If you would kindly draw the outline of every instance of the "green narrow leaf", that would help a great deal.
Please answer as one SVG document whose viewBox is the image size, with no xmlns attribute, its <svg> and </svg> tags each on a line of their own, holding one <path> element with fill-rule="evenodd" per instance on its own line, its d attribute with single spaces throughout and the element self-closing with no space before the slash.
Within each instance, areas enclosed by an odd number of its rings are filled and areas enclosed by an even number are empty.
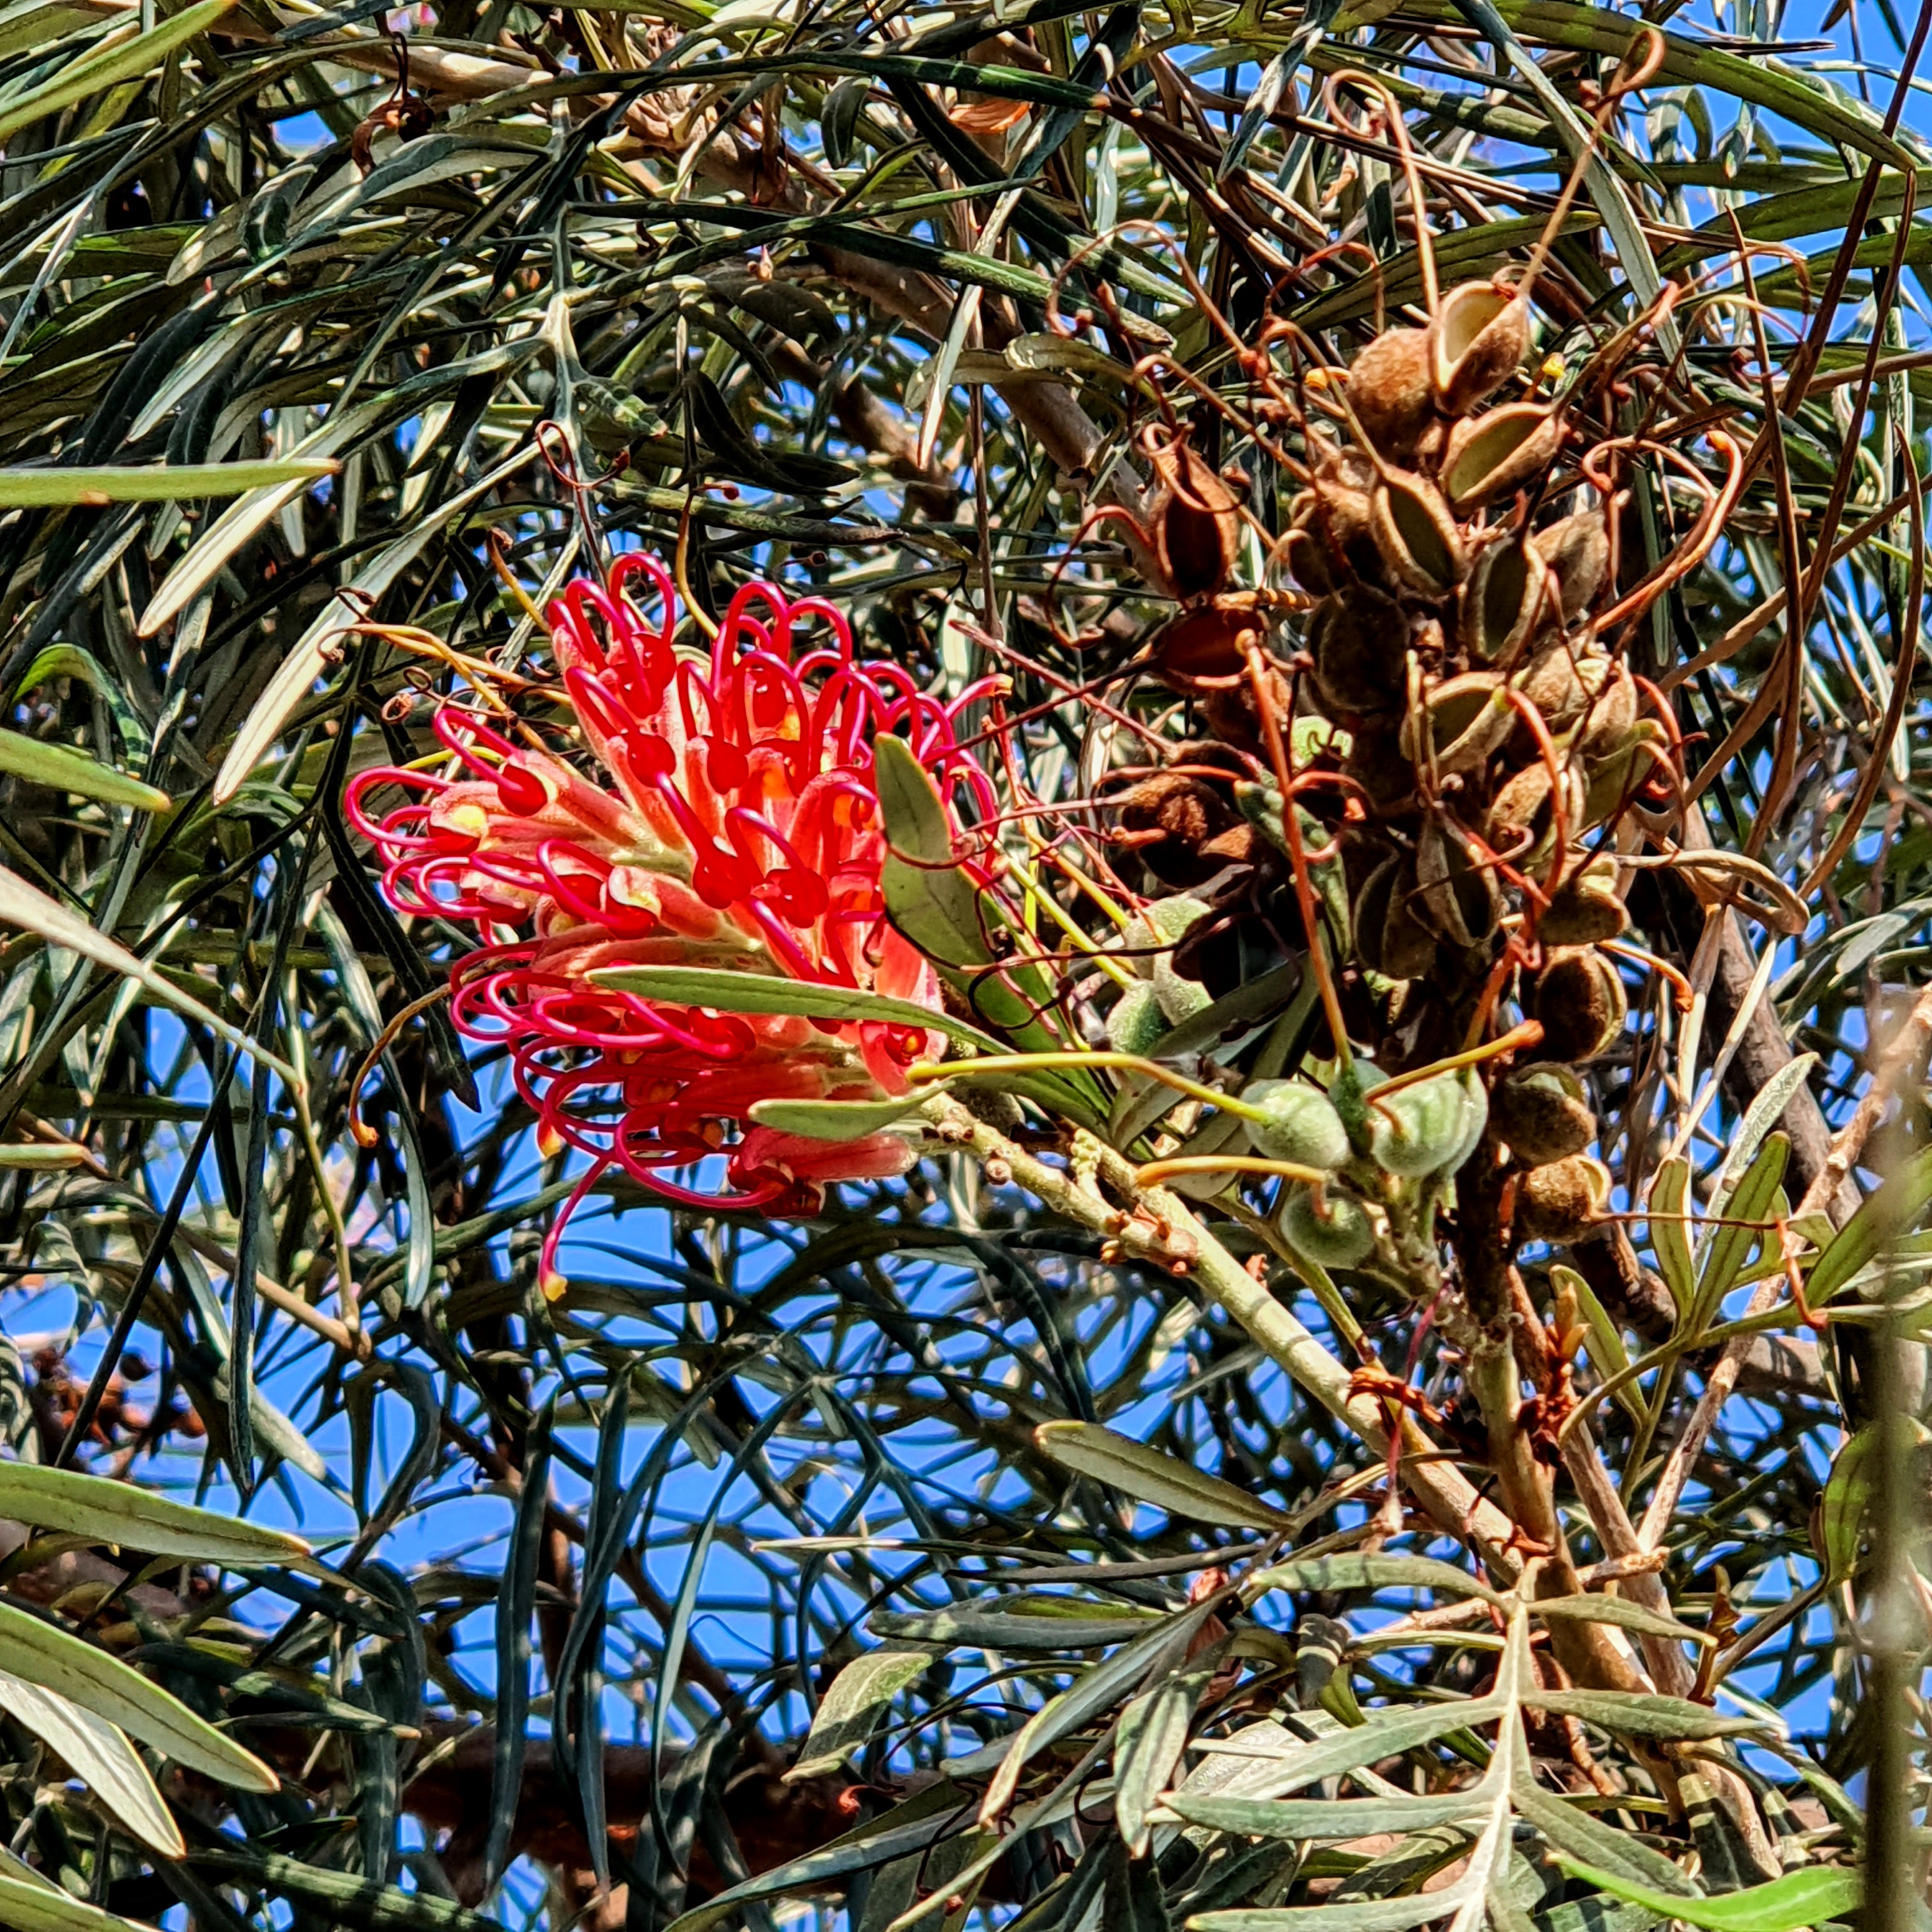
<svg viewBox="0 0 1932 1932">
<path fill-rule="evenodd" d="M 526 1436 L 520 1491 L 496 1602 L 495 1624 L 497 1694 L 488 1834 L 484 1861 L 485 1896 L 503 1870 L 522 1784 L 530 1701 L 531 1630 L 542 1540 L 548 1510 L 551 1433 L 554 1425 L 555 1401 L 553 1395 Z"/>
<path fill-rule="evenodd" d="M 148 1555 L 193 1562 L 254 1564 L 302 1561 L 310 1555 L 308 1544 L 287 1532 L 181 1503 L 125 1483 L 68 1469 L 7 1461 L 0 1464 L 0 1516 L 79 1535 L 96 1543 L 120 1546 Z"/>
<path fill-rule="evenodd" d="M 8 1870 L 0 1870 L 0 1922 L 11 1932 L 151 1932 L 151 1929 L 80 1900 L 51 1886 L 16 1877 Z"/>
<path fill-rule="evenodd" d="M 80 956 L 136 983 L 148 995 L 208 1027 L 224 1040 L 274 1069 L 293 1088 L 302 1085 L 294 1069 L 225 1019 L 175 986 L 163 974 L 5 867 L 0 867 L 0 925 L 35 933 L 53 945 Z"/>
<path fill-rule="evenodd" d="M 1689 1900 L 1655 1891 L 1558 1852 L 1558 1861 L 1574 1875 L 1618 1898 L 1646 1907 L 1708 1932 L 1797 1932 L 1855 1911 L 1863 1894 L 1858 1874 L 1843 1869 L 1810 1868 L 1790 1872 L 1774 1880 L 1717 1898 Z"/>
<path fill-rule="evenodd" d="M 1550 1270 L 1552 1292 L 1568 1292 L 1590 1331 L 1589 1354 L 1600 1379 L 1609 1381 L 1629 1368 L 1631 1361 L 1620 1330 L 1584 1277 L 1574 1269 L 1558 1263 Z M 1634 1384 L 1627 1384 L 1616 1390 L 1614 1398 L 1635 1420 L 1641 1422 L 1647 1411 L 1641 1392 Z"/>
<path fill-rule="evenodd" d="M 108 1721 L 184 1766 L 223 1784 L 264 1794 L 280 1789 L 280 1781 L 272 1768 L 118 1659 L 9 1604 L 0 1604 L 0 1651 L 15 1672 Z"/>
<path fill-rule="evenodd" d="M 143 1762 L 118 1727 L 50 1691 L 0 1670 L 0 1707 L 50 1745 L 128 1832 L 166 1858 L 178 1858 L 185 1855 L 185 1844 Z"/>
<path fill-rule="evenodd" d="M 170 810 L 172 801 L 166 792 L 101 764 L 70 747 L 41 740 L 0 728 L 0 770 L 48 788 L 154 814 Z"/>
<path fill-rule="evenodd" d="M 1687 1332 L 1694 1340 L 1709 1327 L 1750 1255 L 1774 1238 L 1771 1230 L 1757 1225 L 1768 1217 L 1782 1181 L 1791 1144 L 1787 1136 L 1773 1132 L 1768 1138 L 1720 1209 L 1724 1220 L 1706 1236 L 1699 1270 L 1696 1295 L 1690 1310 Z"/>
<path fill-rule="evenodd" d="M 914 1114 L 929 1097 L 946 1090 L 950 1083 L 935 1083 L 914 1093 L 880 1100 L 764 1100 L 753 1104 L 750 1114 L 754 1124 L 806 1138 L 832 1142 L 850 1142 L 881 1131 Z"/>
<path fill-rule="evenodd" d="M 1166 1790 L 1185 1750 L 1193 1711 L 1226 1648 L 1224 1640 L 1210 1648 L 1208 1664 L 1172 1672 L 1132 1699 L 1120 1713 L 1114 1750 L 1115 1816 L 1124 1841 L 1133 1858 L 1144 1858 L 1151 1836 L 1148 1814 L 1156 1799 Z"/>
<path fill-rule="evenodd" d="M 1709 1634 L 1625 1598 L 1596 1593 L 1587 1593 L 1567 1597 L 1536 1600 L 1530 1606 L 1534 1615 L 1608 1624 L 1660 1638 L 1710 1646 L 1716 1641 Z"/>
<path fill-rule="evenodd" d="M 1135 1500 L 1189 1520 L 1226 1528 L 1264 1529 L 1283 1527 L 1291 1521 L 1286 1514 L 1232 1484 L 1200 1472 L 1159 1450 L 1136 1442 L 1101 1424 L 1058 1420 L 1037 1426 L 1034 1438 L 1036 1448 L 1052 1462 L 1118 1489 Z"/>
<path fill-rule="evenodd" d="M 77 101 L 98 98 L 120 81 L 148 73 L 176 50 L 213 27 L 233 5 L 236 0 L 202 0 L 124 44 L 70 64 L 66 71 L 0 110 L 0 143 L 8 140 L 20 130 Z"/>
<path fill-rule="evenodd" d="M 1754 1718 L 1725 1718 L 1709 1708 L 1688 1700 L 1654 1694 L 1594 1690 L 1550 1690 L 1533 1687 L 1525 1691 L 1524 1702 L 1534 1708 L 1575 1718 L 1622 1735 L 1690 1741 L 1766 1730 L 1765 1721 Z"/>
<path fill-rule="evenodd" d="M 821 1699 L 799 1760 L 784 1775 L 787 1784 L 825 1775 L 841 1768 L 869 1739 L 880 1718 L 896 1694 L 932 1667 L 934 1660 L 932 1652 L 881 1649 L 866 1653 L 843 1666 Z"/>
<path fill-rule="evenodd" d="M 1341 1842 L 1380 1833 L 1402 1834 L 1484 1814 L 1491 1802 L 1490 1796 L 1473 1790 L 1439 1797 L 1301 1801 L 1199 1796 L 1175 1792 L 1162 1801 L 1162 1809 L 1190 1824 L 1244 1836 Z"/>
<path fill-rule="evenodd" d="M 1504 1599 L 1480 1580 L 1447 1563 L 1423 1557 L 1347 1553 L 1336 1556 L 1294 1559 L 1269 1567 L 1247 1580 L 1244 1587 L 1250 1592 L 1276 1588 L 1300 1592 L 1342 1592 L 1393 1588 L 1444 1591 L 1499 1605 Z"/>
<path fill-rule="evenodd" d="M 1916 1222 L 1932 1198 L 1932 1148 L 1908 1160 L 1876 1192 L 1869 1196 L 1820 1256 L 1807 1276 L 1807 1300 L 1814 1308 L 1828 1304 L 1853 1276 L 1877 1257 L 1883 1249 Z"/>
<path fill-rule="evenodd" d="M 1684 1216 L 1690 1169 L 1689 1161 L 1676 1156 L 1660 1163 L 1652 1184 L 1648 1210 L 1649 1234 L 1659 1268 L 1675 1301 L 1680 1324 L 1687 1318 L 1696 1301 L 1697 1280 Z"/>
</svg>

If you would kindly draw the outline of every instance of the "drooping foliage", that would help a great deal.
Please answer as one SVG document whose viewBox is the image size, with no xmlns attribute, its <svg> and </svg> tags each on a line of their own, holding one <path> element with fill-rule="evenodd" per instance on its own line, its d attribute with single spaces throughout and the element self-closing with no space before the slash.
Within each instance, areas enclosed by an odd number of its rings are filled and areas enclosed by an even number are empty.
<svg viewBox="0 0 1932 1932">
<path fill-rule="evenodd" d="M 30 0 L 0 13 L 0 1262 L 1 1924 L 760 1928 L 813 1911 L 868 1932 L 1012 1922 L 1030 1932 L 1798 1927 L 1922 1917 L 1924 1123 L 1932 810 L 1919 665 L 1924 572 L 1918 25 L 1559 1 L 956 5 L 158 5 Z"/>
</svg>

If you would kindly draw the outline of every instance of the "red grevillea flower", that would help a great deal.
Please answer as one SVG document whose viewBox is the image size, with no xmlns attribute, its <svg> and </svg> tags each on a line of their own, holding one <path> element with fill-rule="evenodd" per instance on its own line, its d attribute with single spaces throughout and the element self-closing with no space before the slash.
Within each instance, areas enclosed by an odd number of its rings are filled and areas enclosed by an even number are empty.
<svg viewBox="0 0 1932 1932">
<path fill-rule="evenodd" d="M 848 622 L 829 602 L 754 581 L 734 597 L 707 658 L 674 651 L 676 604 L 668 572 L 653 558 L 627 554 L 601 584 L 579 578 L 546 613 L 554 652 L 580 742 L 602 769 L 593 777 L 540 745 L 528 728 L 447 702 L 434 720 L 444 770 L 371 770 L 351 784 L 349 813 L 381 856 L 385 892 L 398 910 L 474 924 L 483 944 L 452 968 L 452 1016 L 466 1036 L 506 1045 L 517 1088 L 538 1113 L 542 1144 L 577 1148 L 591 1162 L 565 1214 L 614 1166 L 679 1202 L 809 1212 L 829 1182 L 902 1173 L 914 1157 L 909 1142 L 889 1132 L 842 1144 L 811 1141 L 746 1124 L 758 1101 L 904 1093 L 908 1066 L 938 1052 L 940 1038 L 920 1028 L 718 1013 L 640 998 L 590 980 L 592 968 L 628 964 L 700 964 L 866 989 L 938 1008 L 932 967 L 886 920 L 880 878 L 886 848 L 874 780 L 872 744 L 883 734 L 903 736 L 951 806 L 989 818 L 996 808 L 986 776 L 956 744 L 952 718 L 982 688 L 942 704 L 895 664 L 855 660 Z M 710 1196 L 670 1180 L 671 1172 L 722 1154 L 728 1192 Z M 639 578 L 654 588 L 661 620 L 648 620 L 628 593 Z M 410 794 L 377 818 L 367 801 L 388 787 Z M 546 1244 L 545 1282 L 561 1225 Z"/>
</svg>

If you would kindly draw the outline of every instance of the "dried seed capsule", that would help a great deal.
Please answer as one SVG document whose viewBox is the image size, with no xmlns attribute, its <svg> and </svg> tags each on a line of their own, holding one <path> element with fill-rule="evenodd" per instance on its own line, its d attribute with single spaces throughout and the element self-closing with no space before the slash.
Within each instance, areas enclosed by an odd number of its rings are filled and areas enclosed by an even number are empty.
<svg viewBox="0 0 1932 1932">
<path fill-rule="evenodd" d="M 1344 774 L 1360 787 L 1370 807 L 1379 814 L 1391 816 L 1412 804 L 1416 788 L 1414 764 L 1400 734 L 1384 724 L 1356 726 L 1352 730 L 1352 744 L 1342 766 Z"/>
<path fill-rule="evenodd" d="M 1184 695 L 1198 695 L 1203 680 L 1240 676 L 1246 668 L 1247 650 L 1264 642 L 1263 622 L 1250 593 L 1216 598 L 1203 607 L 1181 613 L 1157 632 L 1149 647 L 1152 670 L 1168 688 Z"/>
<path fill-rule="evenodd" d="M 1557 607 L 1556 586 L 1549 568 L 1535 548 L 1516 539 L 1492 544 L 1480 554 L 1463 588 L 1459 617 L 1459 638 L 1472 664 L 1510 666 L 1528 650 L 1534 637 L 1554 620 Z"/>
<path fill-rule="evenodd" d="M 1144 444 L 1160 487 L 1152 521 L 1158 559 L 1176 593 L 1184 599 L 1220 592 L 1232 572 L 1239 544 L 1240 519 L 1235 497 L 1215 470 L 1184 438 L 1166 442 L 1151 438 Z"/>
<path fill-rule="evenodd" d="M 1552 790 L 1547 766 L 1540 759 L 1514 774 L 1496 793 L 1486 821 L 1486 832 L 1490 846 L 1518 866 L 1535 867 L 1547 857 L 1554 847 L 1556 818 L 1553 801 L 1561 796 L 1567 831 L 1580 827 L 1586 805 L 1586 789 L 1582 774 L 1568 764 L 1560 767 L 1561 793 Z"/>
<path fill-rule="evenodd" d="M 1160 1006 L 1153 983 L 1141 980 L 1126 989 L 1110 1012 L 1106 1028 L 1107 1043 L 1113 1052 L 1144 1056 L 1169 1029 L 1169 1024 Z"/>
<path fill-rule="evenodd" d="M 1675 779 L 1665 730 L 1655 719 L 1640 719 L 1614 746 L 1599 750 L 1588 762 L 1588 784 L 1582 824 L 1586 828 L 1601 824 L 1622 811 L 1640 787 L 1657 774 Z"/>
<path fill-rule="evenodd" d="M 1418 841 L 1416 858 L 1419 914 L 1439 938 L 1464 950 L 1480 944 L 1496 930 L 1504 910 L 1501 892 L 1492 868 L 1472 859 L 1462 836 L 1432 816 L 1424 823 Z"/>
<path fill-rule="evenodd" d="M 1387 1172 L 1407 1178 L 1420 1177 L 1460 1168 L 1480 1138 L 1487 1118 L 1487 1096 L 1472 1070 L 1459 1070 L 1402 1088 L 1382 1100 L 1370 1096 L 1370 1157 Z"/>
<path fill-rule="evenodd" d="M 1623 742 L 1638 719 L 1639 698 L 1634 679 L 1624 664 L 1609 665 L 1604 680 L 1592 696 L 1582 718 L 1582 747 L 1586 753 L 1593 753 Z"/>
<path fill-rule="evenodd" d="M 1246 677 L 1209 689 L 1201 701 L 1202 718 L 1212 735 L 1222 744 L 1251 752 L 1262 751 L 1264 742 L 1255 688 L 1250 679 Z M 1277 718 L 1285 722 L 1292 714 L 1292 695 L 1288 681 L 1272 666 L 1264 674 L 1264 682 Z"/>
<path fill-rule="evenodd" d="M 1400 710 L 1406 696 L 1408 626 L 1394 601 L 1370 586 L 1357 584 L 1325 602 L 1312 615 L 1306 643 L 1313 659 L 1315 682 L 1324 706 L 1336 716 L 1353 716 L 1389 713 Z"/>
<path fill-rule="evenodd" d="M 1120 830 L 1113 836 L 1118 842 L 1133 847 L 1155 876 L 1170 885 L 1184 886 L 1203 881 L 1216 868 L 1204 862 L 1202 854 L 1216 836 L 1234 823 L 1234 814 L 1227 799 L 1208 782 L 1187 774 L 1156 772 L 1118 796 L 1114 802 Z"/>
<path fill-rule="evenodd" d="M 1426 694 L 1422 712 L 1429 738 L 1426 746 L 1420 742 L 1414 713 L 1405 718 L 1400 734 L 1402 752 L 1420 769 L 1431 764 L 1439 776 L 1473 771 L 1486 762 L 1510 734 L 1517 720 L 1499 674 L 1489 672 L 1467 672 L 1443 681 Z"/>
<path fill-rule="evenodd" d="M 1622 1034 L 1628 1012 L 1627 999 L 1622 978 L 1613 963 L 1592 947 L 1577 947 L 1556 952 L 1537 980 L 1534 995 L 1534 1015 L 1544 1028 L 1544 1048 L 1559 1061 L 1576 1062 L 1589 1060 L 1607 1051 Z"/>
<path fill-rule="evenodd" d="M 1350 1158 L 1351 1146 L 1339 1114 L 1325 1095 L 1306 1082 L 1286 1080 L 1252 1082 L 1240 1096 L 1244 1102 L 1260 1108 L 1267 1118 L 1246 1122 L 1246 1136 L 1257 1153 L 1265 1157 L 1330 1171 L 1341 1166 Z"/>
<path fill-rule="evenodd" d="M 1516 1197 L 1515 1230 L 1520 1237 L 1563 1246 L 1583 1238 L 1596 1229 L 1608 1205 L 1613 1180 L 1608 1168 L 1588 1155 L 1575 1154 L 1534 1168 L 1522 1178 Z"/>
<path fill-rule="evenodd" d="M 1586 511 L 1562 519 L 1535 534 L 1531 542 L 1557 580 L 1564 619 L 1574 621 L 1593 603 L 1606 579 L 1609 564 L 1609 543 L 1606 522 L 1600 512 Z"/>
<path fill-rule="evenodd" d="M 1492 1112 L 1497 1130 L 1520 1162 L 1527 1167 L 1540 1166 L 1583 1152 L 1595 1137 L 1598 1123 L 1586 1100 L 1582 1084 L 1570 1067 L 1539 1064 L 1513 1073 L 1498 1083 L 1491 1097 Z"/>
<path fill-rule="evenodd" d="M 1452 595 L 1467 572 L 1468 560 L 1462 535 L 1440 492 L 1420 477 L 1393 471 L 1379 479 L 1370 499 L 1371 530 L 1382 565 L 1395 582 L 1424 598 L 1440 598 Z"/>
<path fill-rule="evenodd" d="M 1382 455 L 1393 461 L 1406 461 L 1414 454 L 1418 439 L 1431 420 L 1434 409 L 1430 382 L 1429 333 L 1420 328 L 1400 328 L 1387 330 L 1362 351 L 1348 372 L 1347 393 L 1349 405 L 1363 432 Z"/>
<path fill-rule="evenodd" d="M 1415 883 L 1412 870 L 1399 858 L 1390 858 L 1372 872 L 1357 897 L 1352 920 L 1358 948 L 1366 965 L 1393 980 L 1412 980 L 1426 974 L 1435 964 L 1437 942 L 1414 911 Z"/>
<path fill-rule="evenodd" d="M 1594 698 L 1610 680 L 1614 667 L 1602 653 L 1582 647 L 1576 640 L 1557 636 L 1510 680 L 1513 686 L 1526 697 L 1552 734 L 1564 730 L 1582 717 Z"/>
<path fill-rule="evenodd" d="M 1553 409 L 1540 404 L 1507 404 L 1479 417 L 1463 418 L 1450 432 L 1442 473 L 1444 488 L 1452 506 L 1460 514 L 1509 494 L 1546 472 L 1556 459 L 1562 442 L 1562 424 Z"/>
<path fill-rule="evenodd" d="M 1365 1204 L 1350 1190 L 1333 1184 L 1317 1190 L 1297 1184 L 1288 1190 L 1276 1221 L 1282 1235 L 1295 1250 L 1327 1268 L 1357 1267 L 1373 1252 L 1376 1238 L 1374 1224 Z"/>
<path fill-rule="evenodd" d="M 1530 343 L 1528 302 L 1491 283 L 1470 283 L 1452 290 L 1442 298 L 1430 333 L 1430 374 L 1436 399 L 1446 414 L 1460 416 L 1486 398 L 1520 365 Z"/>
<path fill-rule="evenodd" d="M 1628 923 L 1625 906 L 1616 891 L 1618 871 L 1615 860 L 1602 854 L 1562 880 L 1537 923 L 1538 936 L 1548 946 L 1592 945 L 1601 940 L 1616 938 Z"/>
</svg>

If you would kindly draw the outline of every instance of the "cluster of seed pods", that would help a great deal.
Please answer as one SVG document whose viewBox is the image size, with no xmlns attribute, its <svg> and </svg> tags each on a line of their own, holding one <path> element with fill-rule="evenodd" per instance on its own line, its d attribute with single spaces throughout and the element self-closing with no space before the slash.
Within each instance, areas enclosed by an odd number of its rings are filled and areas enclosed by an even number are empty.
<svg viewBox="0 0 1932 1932">
<path fill-rule="evenodd" d="M 1267 767 L 1289 747 L 1294 796 L 1347 914 L 1328 918 L 1338 976 L 1377 1006 L 1396 1065 L 1416 1068 L 1466 1044 L 1472 1015 L 1513 994 L 1544 1036 L 1509 1072 L 1466 1066 L 1376 1098 L 1377 1074 L 1362 1061 L 1324 1096 L 1304 1082 L 1242 1096 L 1281 1118 L 1245 1127 L 1256 1153 L 1336 1177 L 1285 1191 L 1283 1228 L 1298 1247 L 1332 1265 L 1361 1260 L 1376 1236 L 1353 1190 L 1454 1172 L 1489 1130 L 1520 1172 L 1516 1226 L 1525 1237 L 1563 1240 L 1604 1210 L 1610 1177 L 1588 1154 L 1597 1125 L 1576 1066 L 1610 1050 L 1627 1017 L 1621 972 L 1602 948 L 1624 931 L 1614 830 L 1635 803 L 1668 798 L 1677 771 L 1672 731 L 1619 652 L 1612 504 L 1590 446 L 1593 430 L 1538 388 L 1528 298 L 1504 281 L 1473 281 L 1448 291 L 1424 325 L 1386 328 L 1345 370 L 1324 370 L 1308 388 L 1303 483 L 1275 554 L 1294 590 L 1256 592 L 1203 584 L 1152 643 L 1154 674 L 1195 704 L 1202 740 L 1120 799 L 1123 836 L 1175 884 L 1199 884 L 1211 861 L 1255 848 L 1239 813 L 1271 835 L 1276 881 L 1294 860 Z M 1232 531 L 1234 500 L 1184 445 L 1163 445 L 1154 536 L 1167 537 L 1178 504 L 1186 538 Z M 1113 1031 L 1148 1030 L 1156 1012 L 1150 991 L 1117 1010 Z M 1245 760 L 1262 785 L 1219 778 L 1216 754 Z"/>
</svg>

